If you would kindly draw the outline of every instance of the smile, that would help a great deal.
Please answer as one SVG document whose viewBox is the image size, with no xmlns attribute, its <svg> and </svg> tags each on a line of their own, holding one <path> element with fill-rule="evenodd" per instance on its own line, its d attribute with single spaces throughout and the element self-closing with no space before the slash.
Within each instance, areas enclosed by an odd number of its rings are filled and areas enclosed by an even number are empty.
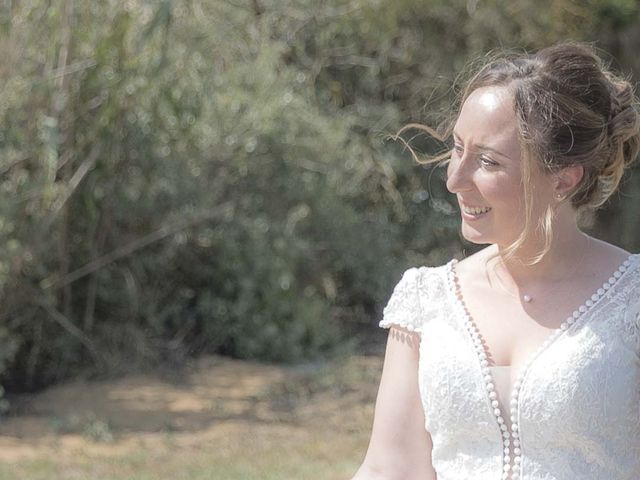
<svg viewBox="0 0 640 480">
<path fill-rule="evenodd" d="M 473 207 L 466 206 L 462 207 L 463 212 L 471 215 L 478 215 L 489 212 L 492 209 L 489 207 Z"/>
</svg>

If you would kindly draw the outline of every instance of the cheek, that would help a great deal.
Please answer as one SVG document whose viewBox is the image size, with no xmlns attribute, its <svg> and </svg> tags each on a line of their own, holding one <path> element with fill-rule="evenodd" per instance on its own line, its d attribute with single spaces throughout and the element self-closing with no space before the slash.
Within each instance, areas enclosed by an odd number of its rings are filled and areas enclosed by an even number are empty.
<svg viewBox="0 0 640 480">
<path fill-rule="evenodd" d="M 483 196 L 493 204 L 503 206 L 509 208 L 517 208 L 520 200 L 523 196 L 523 192 L 520 184 L 507 176 L 503 176 L 495 175 L 488 175 L 478 181 L 483 185 L 482 192 Z"/>
<path fill-rule="evenodd" d="M 518 201 L 524 199 L 524 191 L 520 175 L 504 172 L 500 172 L 492 177 L 492 182 L 487 186 L 490 188 L 492 195 L 514 206 L 518 205 Z"/>
<path fill-rule="evenodd" d="M 497 216 L 495 220 L 503 225 L 513 225 L 514 228 L 521 228 L 521 223 L 525 217 L 524 196 L 522 189 L 517 187 L 510 183 L 495 182 L 485 193 L 485 197 L 493 208 Z"/>
</svg>

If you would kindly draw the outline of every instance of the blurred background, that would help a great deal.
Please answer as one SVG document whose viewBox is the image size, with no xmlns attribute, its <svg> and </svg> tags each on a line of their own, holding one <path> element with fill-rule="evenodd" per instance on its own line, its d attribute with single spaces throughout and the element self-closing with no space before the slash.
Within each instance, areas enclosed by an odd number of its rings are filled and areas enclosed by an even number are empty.
<svg viewBox="0 0 640 480">
<path fill-rule="evenodd" d="M 462 70 L 473 61 L 496 49 L 535 49 L 566 39 L 592 41 L 615 70 L 635 81 L 640 77 L 640 8 L 635 0 L 314 0 L 5 0 L 0 3 L 0 296 L 0 479 L 345 479 L 355 472 L 366 449 L 386 334 L 375 326 L 394 285 L 407 266 L 436 265 L 474 248 L 460 240 L 457 208 L 444 187 L 442 170 L 417 165 L 394 134 L 409 121 L 436 125 L 450 110 Z M 637 167 L 626 175 L 621 191 L 586 226 L 593 234 L 635 252 L 640 251 L 640 181 Z M 409 133 L 404 137 L 422 152 L 435 153 L 447 147 Z"/>
</svg>

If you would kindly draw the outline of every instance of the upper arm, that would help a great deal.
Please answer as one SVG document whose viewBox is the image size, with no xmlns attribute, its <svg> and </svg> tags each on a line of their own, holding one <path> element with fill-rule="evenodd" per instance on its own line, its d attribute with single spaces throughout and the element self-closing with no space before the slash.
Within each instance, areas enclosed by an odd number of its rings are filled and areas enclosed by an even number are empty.
<svg viewBox="0 0 640 480">
<path fill-rule="evenodd" d="M 420 335 L 394 325 L 390 330 L 387 342 L 383 370 L 376 402 L 372 433 L 365 459 L 353 480 L 371 480 L 375 479 L 394 480 L 436 480 L 436 475 L 431 462 L 432 443 L 430 435 L 425 429 L 425 419 L 418 386 L 418 355 Z"/>
</svg>

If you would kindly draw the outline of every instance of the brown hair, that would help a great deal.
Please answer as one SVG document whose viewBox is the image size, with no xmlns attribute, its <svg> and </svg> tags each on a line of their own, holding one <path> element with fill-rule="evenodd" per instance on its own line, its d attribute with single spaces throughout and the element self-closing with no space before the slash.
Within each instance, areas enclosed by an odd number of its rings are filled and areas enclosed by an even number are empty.
<svg viewBox="0 0 640 480">
<path fill-rule="evenodd" d="M 610 71 L 591 45 L 566 41 L 533 53 L 503 53 L 490 57 L 467 81 L 453 110 L 454 115 L 434 130 L 424 125 L 411 124 L 404 127 L 397 135 L 408 129 L 418 128 L 445 143 L 450 139 L 455 122 L 466 99 L 475 89 L 491 86 L 504 86 L 512 91 L 520 141 L 523 148 L 523 179 L 525 214 L 525 230 L 508 250 L 511 254 L 519 247 L 533 227 L 543 232 L 546 246 L 533 262 L 538 261 L 549 249 L 552 237 L 551 225 L 555 211 L 550 206 L 544 216 L 533 226 L 532 211 L 532 196 L 529 181 L 534 165 L 549 173 L 580 164 L 584 170 L 583 178 L 567 198 L 577 211 L 593 210 L 602 205 L 618 187 L 624 171 L 636 157 L 640 148 L 640 120 L 637 100 L 631 84 Z M 411 149 L 413 156 L 421 163 L 448 162 L 451 152 L 421 160 Z"/>
</svg>

